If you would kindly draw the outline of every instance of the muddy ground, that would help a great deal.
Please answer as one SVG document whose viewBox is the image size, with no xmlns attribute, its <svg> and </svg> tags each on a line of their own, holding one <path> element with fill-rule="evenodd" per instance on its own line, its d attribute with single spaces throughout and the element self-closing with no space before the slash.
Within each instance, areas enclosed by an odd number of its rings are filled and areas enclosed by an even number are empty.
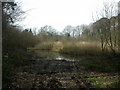
<svg viewBox="0 0 120 90">
<path fill-rule="evenodd" d="M 78 74 L 80 71 L 80 73 L 84 72 L 84 67 L 79 64 L 81 62 L 77 61 L 69 61 L 62 59 L 64 60 L 50 59 L 38 57 L 35 57 L 31 59 L 28 65 L 21 67 L 20 68 L 16 70 L 16 74 L 13 82 L 11 87 L 9 87 L 14 89 L 19 88 L 90 88 L 94 87 L 94 86 L 91 81 L 85 79 L 88 78 L 90 77 L 84 75 L 84 76 Z M 98 77 L 100 76 L 96 76 L 94 77 Z"/>
</svg>

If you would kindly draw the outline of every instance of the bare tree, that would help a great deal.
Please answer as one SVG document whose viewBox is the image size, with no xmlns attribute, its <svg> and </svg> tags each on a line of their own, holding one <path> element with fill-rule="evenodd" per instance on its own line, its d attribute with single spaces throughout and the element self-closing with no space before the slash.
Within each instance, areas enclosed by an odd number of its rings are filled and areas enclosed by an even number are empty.
<svg viewBox="0 0 120 90">
<path fill-rule="evenodd" d="M 79 39 L 80 38 L 82 33 L 82 30 L 80 25 L 79 25 L 77 26 L 76 27 L 76 37 L 77 35 Z"/>
<path fill-rule="evenodd" d="M 73 27 L 70 25 L 69 25 L 65 27 L 63 31 L 63 33 L 69 37 L 70 35 L 71 37 L 72 29 Z"/>
<path fill-rule="evenodd" d="M 117 15 L 116 10 L 117 12 L 116 7 L 116 6 L 114 2 L 107 2 L 103 4 L 103 8 L 101 12 L 100 11 L 100 15 L 101 19 L 100 19 L 96 22 L 94 23 L 97 25 L 95 25 L 100 37 L 101 41 L 101 45 L 103 52 L 106 48 L 110 49 L 114 54 L 115 52 L 117 47 L 116 43 L 117 39 L 116 35 L 117 37 L 116 28 L 116 18 L 112 17 L 114 16 L 116 17 Z"/>
<path fill-rule="evenodd" d="M 2 20 L 3 18 L 2 22 L 3 30 L 6 30 L 4 29 L 11 25 L 15 25 L 15 23 L 21 20 L 24 20 L 22 19 L 26 17 L 24 17 L 25 12 L 23 11 L 22 10 L 20 5 L 18 4 L 20 3 L 12 2 L 3 2 L 2 5 Z"/>
<path fill-rule="evenodd" d="M 119 0 L 118 7 L 118 50 L 120 53 L 120 2 Z"/>
</svg>

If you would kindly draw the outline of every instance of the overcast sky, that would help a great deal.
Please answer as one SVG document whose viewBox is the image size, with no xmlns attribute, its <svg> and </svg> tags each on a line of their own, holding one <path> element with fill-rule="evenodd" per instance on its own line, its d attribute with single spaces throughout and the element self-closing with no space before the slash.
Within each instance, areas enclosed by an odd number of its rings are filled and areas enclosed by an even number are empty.
<svg viewBox="0 0 120 90">
<path fill-rule="evenodd" d="M 39 28 L 46 25 L 50 25 L 54 28 L 59 31 L 62 31 L 66 25 L 70 25 L 75 26 L 83 24 L 88 24 L 93 21 L 92 18 L 92 13 L 95 14 L 98 9 L 103 6 L 103 1 L 114 1 L 112 0 L 17 0 L 15 1 L 21 2 L 22 7 L 23 11 L 27 11 L 26 14 L 27 15 L 26 19 L 23 20 L 21 24 L 24 25 L 24 28 L 31 28 L 35 27 Z M 116 2 L 120 0 L 115 0 Z"/>
</svg>

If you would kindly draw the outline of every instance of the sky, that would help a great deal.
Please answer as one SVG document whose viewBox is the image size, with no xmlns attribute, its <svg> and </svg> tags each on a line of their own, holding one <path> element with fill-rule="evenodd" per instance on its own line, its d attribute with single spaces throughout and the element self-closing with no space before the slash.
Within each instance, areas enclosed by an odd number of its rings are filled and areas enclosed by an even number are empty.
<svg viewBox="0 0 120 90">
<path fill-rule="evenodd" d="M 64 26 L 70 25 L 75 26 L 83 24 L 87 24 L 87 25 L 94 21 L 92 17 L 100 7 L 102 7 L 104 1 L 114 1 L 112 0 L 16 0 L 16 1 L 21 3 L 22 10 L 25 11 L 26 11 L 26 17 L 20 24 L 25 28 L 33 28 L 35 27 L 39 29 L 41 27 L 46 26 L 44 25 L 49 25 L 56 29 L 57 31 L 61 31 L 66 27 Z M 115 0 L 116 2 L 120 0 Z"/>
</svg>

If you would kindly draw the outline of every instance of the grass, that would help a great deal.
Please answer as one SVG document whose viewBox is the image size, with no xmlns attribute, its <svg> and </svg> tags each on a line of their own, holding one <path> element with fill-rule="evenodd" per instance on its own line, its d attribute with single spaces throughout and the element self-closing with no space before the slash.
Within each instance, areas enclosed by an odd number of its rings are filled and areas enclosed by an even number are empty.
<svg viewBox="0 0 120 90">
<path fill-rule="evenodd" d="M 91 56 L 93 57 L 89 56 L 87 57 L 83 56 L 85 57 L 81 57 L 81 60 L 79 65 L 81 65 L 85 66 L 85 70 L 88 71 L 103 72 L 118 72 L 120 67 L 120 62 L 119 58 L 114 58 L 103 56 Z"/>
<path fill-rule="evenodd" d="M 90 72 L 87 72 L 83 73 L 78 73 L 78 77 L 79 76 L 83 77 L 81 78 L 87 81 L 91 82 L 91 84 L 92 84 L 94 88 L 119 88 L 120 86 L 119 87 L 120 83 L 120 80 L 117 78 L 119 78 L 118 73 L 114 73 L 114 75 L 111 73 L 104 73 Z"/>
<path fill-rule="evenodd" d="M 39 49 L 39 50 L 51 50 L 53 48 L 53 42 L 44 42 L 36 45 L 34 48 L 32 48 L 32 49 Z M 30 49 L 31 49 L 31 48 Z"/>
<path fill-rule="evenodd" d="M 55 42 L 54 41 L 52 51 L 54 51 L 59 52 L 62 48 L 63 50 L 63 43 L 59 41 Z"/>
<path fill-rule="evenodd" d="M 98 77 L 96 78 L 88 78 L 88 80 L 92 81 L 93 85 L 97 88 L 101 88 L 99 87 L 104 88 L 105 88 L 108 83 L 109 85 L 110 81 L 108 81 L 106 77 Z"/>
<path fill-rule="evenodd" d="M 59 41 L 55 41 L 57 42 L 45 42 L 37 44 L 34 48 L 30 48 L 28 49 L 32 49 L 45 50 L 49 50 L 53 51 L 58 52 L 63 48 L 63 43 Z"/>
</svg>

